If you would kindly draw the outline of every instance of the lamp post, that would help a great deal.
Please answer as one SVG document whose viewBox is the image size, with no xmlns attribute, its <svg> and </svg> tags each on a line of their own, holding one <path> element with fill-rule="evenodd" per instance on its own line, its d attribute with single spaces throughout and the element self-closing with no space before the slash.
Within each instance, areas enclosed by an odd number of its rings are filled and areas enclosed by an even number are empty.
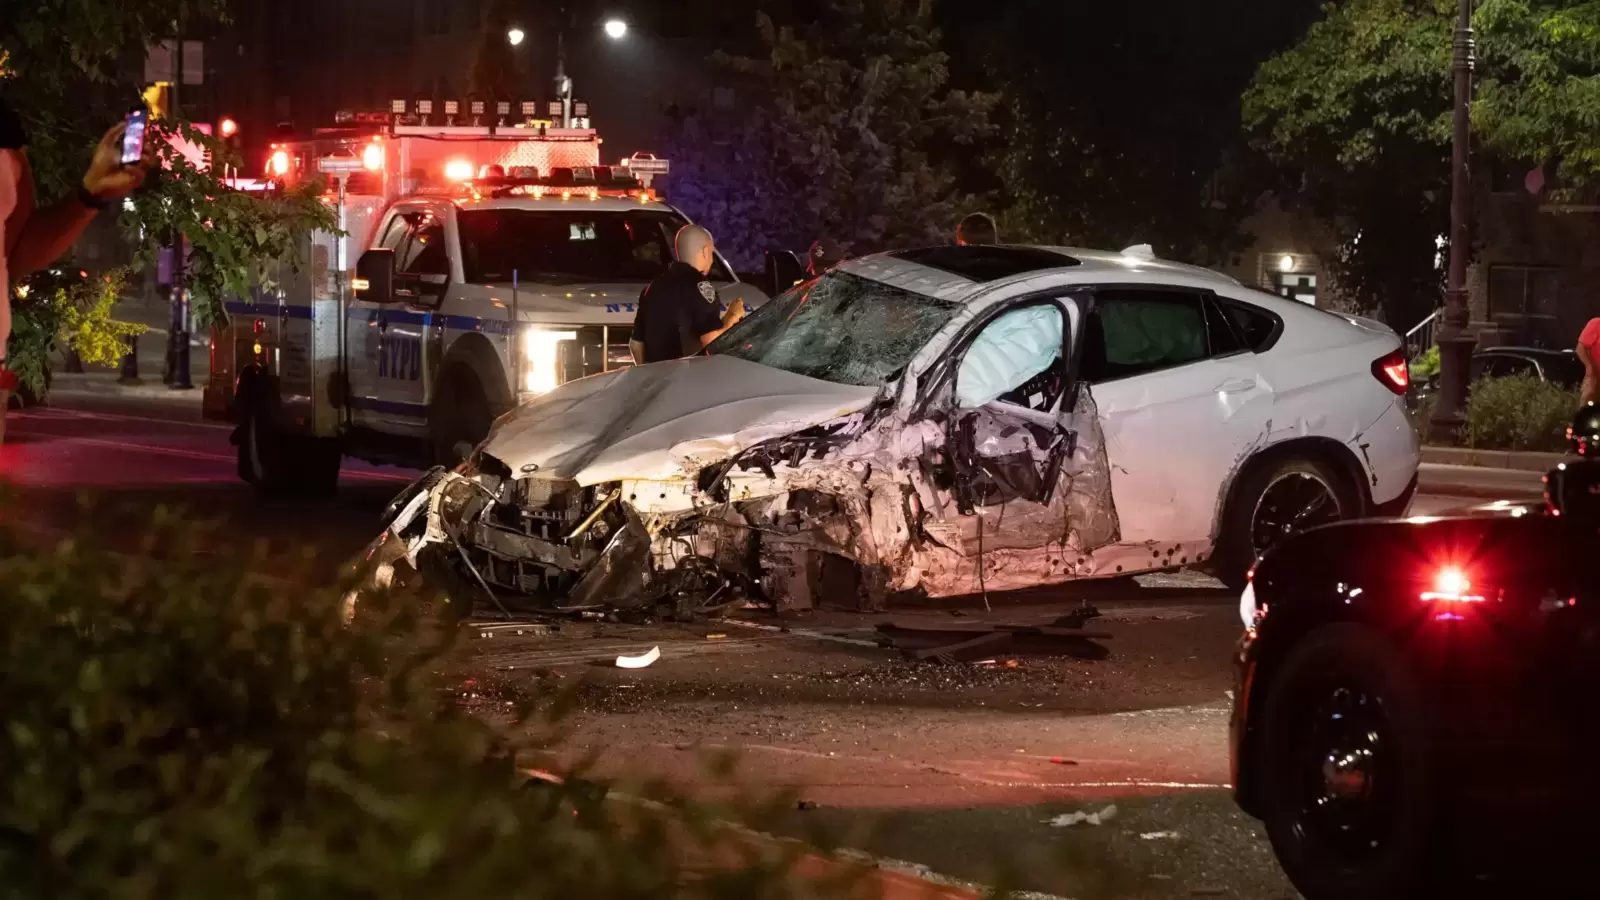
<svg viewBox="0 0 1600 900">
<path fill-rule="evenodd" d="M 566 60 L 564 34 L 569 20 L 575 20 L 575 16 L 568 17 L 564 8 L 561 14 L 562 23 L 556 28 L 556 71 L 554 81 L 557 96 L 561 104 L 561 128 L 570 128 L 572 123 L 572 79 L 566 74 L 565 65 Z M 628 26 L 625 20 L 612 16 L 604 21 L 602 29 L 606 36 L 614 41 L 623 39 L 627 35 Z M 508 42 L 514 47 L 518 46 L 527 38 L 523 29 L 514 26 L 507 31 Z"/>
<path fill-rule="evenodd" d="M 1448 440 L 1463 422 L 1470 357 L 1477 340 L 1468 328 L 1470 316 L 1466 283 L 1470 227 L 1470 106 L 1472 99 L 1475 42 L 1472 27 L 1473 0 L 1459 0 L 1458 19 L 1453 48 L 1454 93 L 1449 256 L 1445 303 L 1438 342 L 1440 353 L 1440 392 L 1430 429 L 1433 440 Z"/>
</svg>

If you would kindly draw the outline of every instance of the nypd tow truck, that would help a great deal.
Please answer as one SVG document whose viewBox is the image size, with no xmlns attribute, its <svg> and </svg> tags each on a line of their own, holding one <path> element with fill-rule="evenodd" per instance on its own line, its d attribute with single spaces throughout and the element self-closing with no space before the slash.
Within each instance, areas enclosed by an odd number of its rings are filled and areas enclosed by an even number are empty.
<svg viewBox="0 0 1600 900">
<path fill-rule="evenodd" d="M 227 317 L 213 328 L 211 377 L 204 396 L 207 416 L 234 422 L 240 477 L 272 493 L 321 494 L 334 489 L 342 457 L 410 467 L 456 464 L 486 436 L 494 419 L 520 403 L 573 379 L 632 365 L 627 343 L 641 288 L 673 262 L 673 236 L 688 220 L 649 185 L 667 162 L 641 153 L 613 167 L 599 164 L 601 140 L 584 118 L 565 128 L 529 118 L 508 125 L 503 103 L 498 124 L 483 125 L 477 102 L 471 118 L 458 116 L 455 102 L 431 125 L 432 103 L 423 99 L 409 112 L 399 100 L 388 114 L 350 116 L 307 139 L 272 145 L 267 177 L 283 186 L 323 175 L 344 233 L 307 234 L 298 259 L 276 264 L 271 288 L 225 305 Z M 724 306 L 740 298 L 753 307 L 767 299 L 718 257 L 709 275 Z"/>
</svg>

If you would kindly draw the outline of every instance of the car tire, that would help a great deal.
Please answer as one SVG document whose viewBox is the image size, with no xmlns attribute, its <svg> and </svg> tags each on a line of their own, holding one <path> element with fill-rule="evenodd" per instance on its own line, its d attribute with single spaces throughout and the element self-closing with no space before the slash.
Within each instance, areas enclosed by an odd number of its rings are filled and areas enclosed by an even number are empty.
<svg viewBox="0 0 1600 900">
<path fill-rule="evenodd" d="M 434 464 L 451 468 L 457 466 L 483 441 L 497 417 L 497 413 L 473 369 L 458 366 L 447 369 L 430 410 Z"/>
<path fill-rule="evenodd" d="M 1258 555 L 1258 543 L 1270 548 L 1271 542 L 1257 541 L 1257 530 L 1277 531 L 1279 526 L 1266 517 L 1279 496 L 1294 497 L 1296 491 L 1303 491 L 1309 496 L 1320 490 L 1326 493 L 1333 506 L 1331 518 L 1317 514 L 1278 538 L 1305 528 L 1351 517 L 1357 513 L 1358 502 L 1342 478 L 1324 463 L 1303 457 L 1288 457 L 1269 464 L 1250 467 L 1240 480 L 1225 509 L 1211 569 L 1214 575 L 1233 590 L 1242 590 Z"/>
<path fill-rule="evenodd" d="M 1440 848 L 1435 762 L 1419 682 L 1398 651 L 1380 635 L 1365 626 L 1338 623 L 1315 631 L 1295 648 L 1276 673 L 1265 701 L 1258 754 L 1260 811 L 1276 856 L 1295 887 L 1309 900 L 1385 900 L 1429 896 L 1447 874 Z M 1346 768 L 1333 768 L 1336 759 L 1346 761 Z"/>
</svg>

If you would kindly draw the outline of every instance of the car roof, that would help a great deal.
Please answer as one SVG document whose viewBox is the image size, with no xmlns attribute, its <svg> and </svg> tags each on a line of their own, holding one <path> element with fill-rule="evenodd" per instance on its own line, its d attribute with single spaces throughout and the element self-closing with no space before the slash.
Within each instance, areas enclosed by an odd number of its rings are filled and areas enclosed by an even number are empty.
<svg viewBox="0 0 1600 900">
<path fill-rule="evenodd" d="M 1062 274 L 1074 281 L 1094 282 L 1109 273 L 1125 277 L 1130 271 L 1147 272 L 1160 278 L 1231 287 L 1243 287 L 1237 279 L 1201 267 L 1157 259 L 1143 248 L 1131 248 L 1121 253 L 1070 247 L 1029 245 L 945 246 L 889 251 L 840 263 L 839 270 L 941 299 L 964 303 L 977 298 L 987 287 L 1013 280 L 1019 281 L 1046 274 Z"/>
</svg>

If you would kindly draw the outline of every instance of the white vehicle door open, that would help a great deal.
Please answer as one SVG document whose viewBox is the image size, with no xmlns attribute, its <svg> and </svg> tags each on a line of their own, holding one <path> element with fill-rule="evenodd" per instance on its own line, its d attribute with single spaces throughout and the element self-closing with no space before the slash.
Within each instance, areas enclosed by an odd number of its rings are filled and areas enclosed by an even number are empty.
<svg viewBox="0 0 1600 900">
<path fill-rule="evenodd" d="M 1116 287 L 1095 290 L 1094 308 L 1087 323 L 1080 374 L 1097 401 L 1111 467 L 1111 480 L 1124 543 L 1209 542 L 1226 482 L 1266 431 L 1272 411 L 1272 393 L 1261 381 L 1253 358 L 1230 327 L 1209 292 L 1160 286 Z"/>
<path fill-rule="evenodd" d="M 948 387 L 940 389 L 930 411 L 945 422 L 946 438 L 939 464 L 950 480 L 947 507 L 941 511 L 938 539 L 969 556 L 1002 549 L 1033 550 L 1055 544 L 1087 550 L 1115 539 L 1115 521 L 1092 400 L 1078 390 L 1073 363 L 1081 318 L 1079 302 L 1070 296 L 1025 299 L 999 311 L 957 342 L 948 360 Z"/>
</svg>

